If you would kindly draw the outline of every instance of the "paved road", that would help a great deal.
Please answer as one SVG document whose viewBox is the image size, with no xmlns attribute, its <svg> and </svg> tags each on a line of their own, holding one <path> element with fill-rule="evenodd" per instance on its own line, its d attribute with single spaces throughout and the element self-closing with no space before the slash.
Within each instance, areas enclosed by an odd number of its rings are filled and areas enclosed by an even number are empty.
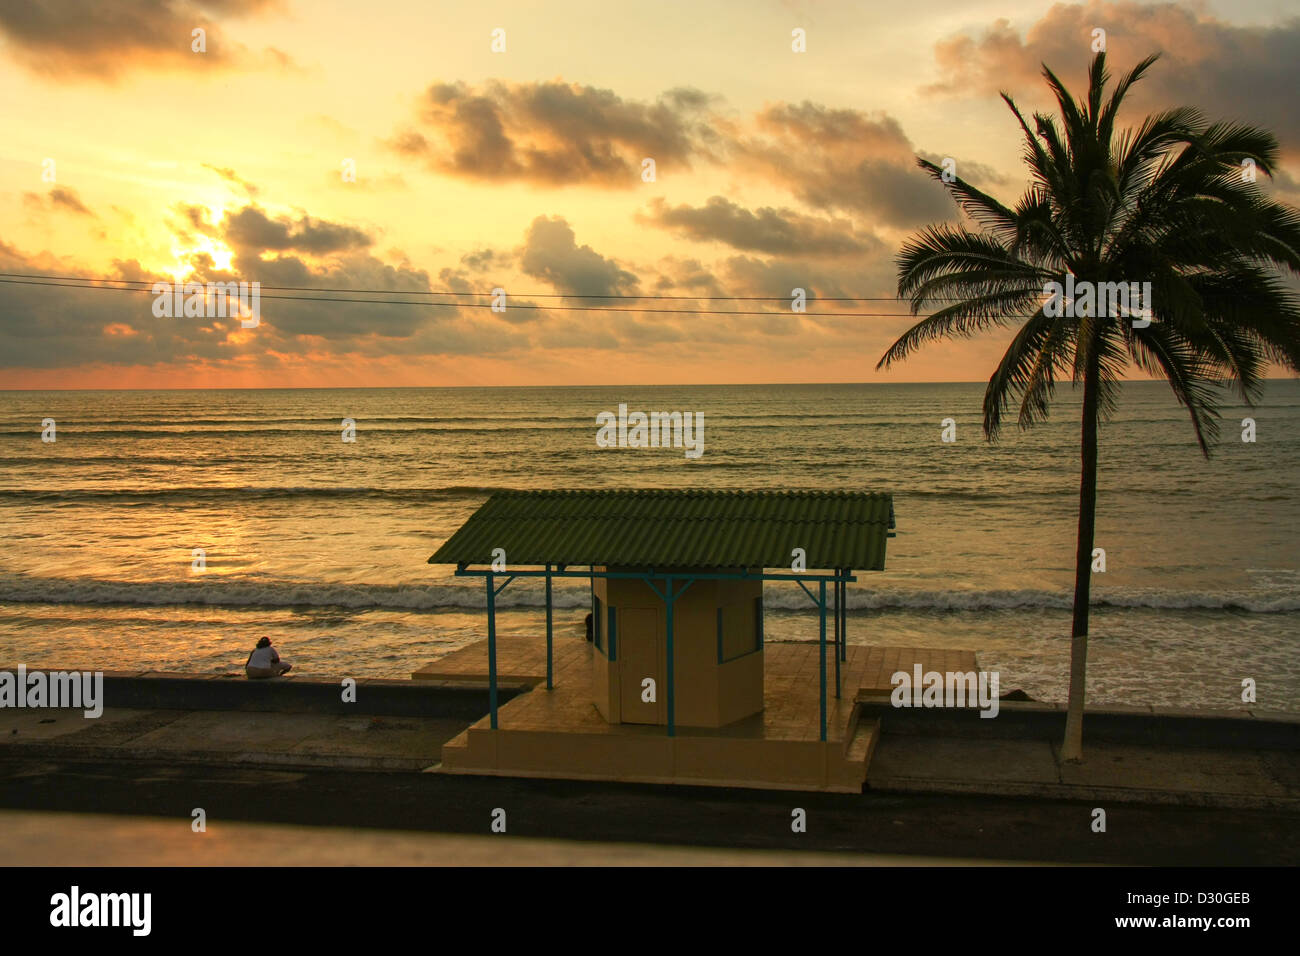
<svg viewBox="0 0 1300 956">
<path fill-rule="evenodd" d="M 842 866 L 893 867 L 987 865 L 987 861 L 861 853 L 742 849 L 539 839 L 519 836 L 450 834 L 351 827 L 309 827 L 296 825 L 213 821 L 197 834 L 186 819 L 132 816 L 0 810 L 0 866 L 31 864 L 34 847 L 39 847 L 39 862 L 46 866 L 75 868 L 135 866 L 170 867 L 500 866 L 506 860 L 513 866 L 635 866 L 822 867 L 830 861 Z"/>
<path fill-rule="evenodd" d="M 509 835 L 546 839 L 907 855 L 995 860 L 1184 865 L 1295 864 L 1300 858 L 1300 833 L 1296 815 L 1278 811 L 1213 810 L 1179 807 L 1109 806 L 1106 833 L 1091 832 L 1092 806 L 1079 803 L 960 797 L 823 794 L 666 787 L 459 776 L 422 773 L 281 770 L 131 762 L 83 762 L 8 756 L 0 758 L 0 808 L 145 815 L 189 821 L 194 807 L 203 807 L 209 820 L 361 827 L 488 835 L 494 808 L 505 809 Z M 791 832 L 792 809 L 807 811 L 807 833 Z"/>
</svg>

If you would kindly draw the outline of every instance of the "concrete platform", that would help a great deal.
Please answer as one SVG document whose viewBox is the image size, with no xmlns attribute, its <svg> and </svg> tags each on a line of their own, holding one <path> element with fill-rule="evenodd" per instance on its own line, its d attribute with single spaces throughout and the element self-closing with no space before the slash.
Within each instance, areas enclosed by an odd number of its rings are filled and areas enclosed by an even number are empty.
<svg viewBox="0 0 1300 956">
<path fill-rule="evenodd" d="M 876 721 L 858 721 L 857 691 L 891 689 L 890 675 L 919 663 L 925 670 L 976 670 L 975 654 L 963 651 L 853 646 L 842 664 L 840 698 L 835 698 L 833 648 L 827 651 L 827 741 L 820 741 L 820 681 L 818 645 L 807 643 L 773 643 L 765 645 L 764 711 L 722 728 L 677 727 L 673 738 L 661 726 L 607 723 L 593 705 L 591 644 L 577 639 L 556 640 L 554 658 L 554 690 L 545 690 L 545 641 L 512 636 L 497 640 L 498 674 L 534 682 L 534 689 L 500 706 L 496 731 L 485 717 L 443 746 L 441 772 L 816 791 L 861 792 L 878 731 Z M 486 680 L 486 642 L 479 642 L 421 668 L 412 676 L 418 679 Z"/>
<path fill-rule="evenodd" d="M 33 751 L 52 758 L 155 760 L 191 763 L 234 764 L 365 770 L 421 770 L 437 763 L 441 745 L 466 727 L 465 719 L 429 717 L 397 717 L 361 714 L 346 716 L 271 712 L 151 710 L 107 708 L 99 719 L 86 719 L 80 710 L 0 710 L 0 750 Z"/>
<path fill-rule="evenodd" d="M 874 754 L 866 790 L 879 793 L 940 794 L 1087 801 L 1103 806 L 1118 804 L 1170 805 L 1245 810 L 1300 810 L 1300 788 L 1297 784 L 1297 760 L 1294 752 L 1264 750 L 1255 752 L 1198 747 L 1137 746 L 1085 737 L 1084 760 L 1074 764 L 1059 759 L 1059 742 L 1037 739 L 946 737 L 883 734 Z"/>
<path fill-rule="evenodd" d="M 383 679 L 291 672 L 283 677 L 249 681 L 241 671 L 224 673 L 181 673 L 103 670 L 93 667 L 57 669 L 103 674 L 103 703 L 108 707 L 141 710 L 184 710 L 289 712 L 349 715 L 357 713 L 407 717 L 435 717 L 477 719 L 488 707 L 487 693 L 482 681 Z M 505 698 L 526 690 L 531 683 L 499 680 L 498 692 Z M 355 694 L 345 701 L 341 689 L 345 680 L 355 680 Z M 16 672 L 16 666 L 0 667 L 0 671 Z"/>
</svg>

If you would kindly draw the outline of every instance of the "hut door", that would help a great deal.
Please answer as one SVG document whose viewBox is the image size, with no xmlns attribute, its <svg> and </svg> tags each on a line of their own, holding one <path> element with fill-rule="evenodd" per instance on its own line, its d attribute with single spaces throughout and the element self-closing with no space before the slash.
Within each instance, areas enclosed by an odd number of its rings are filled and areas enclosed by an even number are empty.
<svg viewBox="0 0 1300 956">
<path fill-rule="evenodd" d="M 654 608 L 624 608 L 619 611 L 617 654 L 620 682 L 620 700 L 621 722 L 655 724 L 660 722 L 660 703 L 665 692 L 661 672 L 659 651 L 658 614 Z M 642 683 L 647 677 L 654 680 L 654 700 L 648 703 L 644 698 L 649 695 Z"/>
</svg>

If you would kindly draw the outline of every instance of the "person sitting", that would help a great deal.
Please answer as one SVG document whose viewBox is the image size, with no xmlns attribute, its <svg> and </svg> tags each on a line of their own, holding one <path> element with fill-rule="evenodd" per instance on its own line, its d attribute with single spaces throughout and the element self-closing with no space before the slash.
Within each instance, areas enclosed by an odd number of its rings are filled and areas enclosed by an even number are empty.
<svg viewBox="0 0 1300 956">
<path fill-rule="evenodd" d="M 250 679 L 259 679 L 277 677 L 291 670 L 291 665 L 281 659 L 268 638 L 263 636 L 258 642 L 255 649 L 250 654 L 245 666 L 246 676 Z"/>
</svg>

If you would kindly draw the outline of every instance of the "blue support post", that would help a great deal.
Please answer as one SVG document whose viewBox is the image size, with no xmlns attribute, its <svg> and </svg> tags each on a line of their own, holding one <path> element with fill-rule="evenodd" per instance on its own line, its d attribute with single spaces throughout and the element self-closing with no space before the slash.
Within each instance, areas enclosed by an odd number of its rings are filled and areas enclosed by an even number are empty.
<svg viewBox="0 0 1300 956">
<path fill-rule="evenodd" d="M 841 659 L 847 662 L 847 581 L 842 579 L 839 583 L 842 598 L 840 608 Z M 848 572 L 846 568 L 845 572 L 846 576 Z"/>
<path fill-rule="evenodd" d="M 667 672 L 666 676 L 667 686 L 666 698 L 667 708 L 667 733 L 669 737 L 675 736 L 674 691 L 674 607 L 675 597 L 673 593 L 673 580 L 670 576 L 666 581 L 666 594 L 665 598 L 666 612 L 666 664 Z"/>
<path fill-rule="evenodd" d="M 841 698 L 841 689 L 840 616 L 841 603 L 839 582 L 837 580 L 834 591 L 834 619 L 835 641 L 833 648 L 835 661 L 835 696 L 837 700 Z"/>
<path fill-rule="evenodd" d="M 546 637 L 547 659 L 547 675 L 546 686 L 547 690 L 553 690 L 553 623 L 551 566 L 547 563 L 546 568 L 547 572 L 545 588 L 546 594 Z"/>
<path fill-rule="evenodd" d="M 495 601 L 496 591 L 494 587 L 494 577 L 490 572 L 486 578 L 488 625 L 489 687 L 490 713 L 490 727 L 495 730 L 498 726 L 498 702 L 496 668 L 495 619 Z"/>
<path fill-rule="evenodd" d="M 820 740 L 824 743 L 827 739 L 827 682 L 826 659 L 826 581 L 819 581 L 819 602 L 820 636 L 819 646 L 820 656 Z"/>
</svg>

